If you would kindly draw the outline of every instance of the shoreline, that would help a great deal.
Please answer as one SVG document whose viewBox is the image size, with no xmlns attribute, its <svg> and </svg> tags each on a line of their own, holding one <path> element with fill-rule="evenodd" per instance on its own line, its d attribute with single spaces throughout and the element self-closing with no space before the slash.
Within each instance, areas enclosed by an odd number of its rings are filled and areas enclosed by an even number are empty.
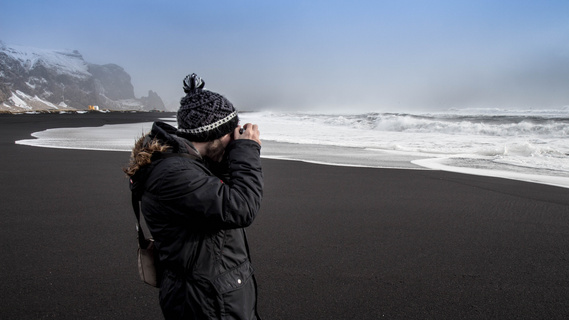
<svg viewBox="0 0 569 320">
<path fill-rule="evenodd" d="M 301 161 L 323 165 L 357 167 L 421 170 L 438 170 L 472 175 L 503 178 L 564 188 L 569 188 L 569 176 L 561 174 L 554 176 L 550 174 L 528 173 L 507 166 L 502 170 L 496 168 L 484 169 L 484 163 L 479 163 L 477 168 L 446 163 L 448 159 L 454 162 L 453 157 L 440 157 L 428 158 L 426 154 L 416 154 L 358 147 L 346 147 L 322 145 L 295 144 L 268 140 L 263 140 L 263 147 L 261 153 L 262 158 L 292 161 Z M 41 147 L 68 149 L 108 151 L 123 151 L 130 152 L 130 146 L 132 142 L 130 138 L 123 142 L 116 138 L 110 138 L 106 144 L 98 138 L 104 133 L 93 134 L 98 140 L 94 142 L 89 133 L 72 124 L 71 128 L 55 127 L 51 129 L 71 131 L 57 135 L 75 136 L 79 138 L 63 142 L 59 140 L 52 142 L 47 138 L 38 139 L 29 137 L 25 139 L 17 140 L 16 144 L 22 144 Z M 99 112 L 90 112 L 86 114 L 78 114 L 74 116 L 95 118 L 99 115 L 106 117 L 120 117 L 124 119 L 111 123 L 116 125 L 143 124 L 132 120 L 133 118 L 154 119 L 172 118 L 175 112 L 142 112 L 138 113 L 126 112 L 103 113 Z M 116 136 L 129 134 L 121 130 Z M 91 145 L 84 146 L 85 141 L 90 141 Z M 39 115 L 14 115 L 18 116 L 29 116 L 33 117 Z M 42 132 L 38 134 L 49 136 Z M 64 115 L 53 115 L 59 117 Z"/>
</svg>

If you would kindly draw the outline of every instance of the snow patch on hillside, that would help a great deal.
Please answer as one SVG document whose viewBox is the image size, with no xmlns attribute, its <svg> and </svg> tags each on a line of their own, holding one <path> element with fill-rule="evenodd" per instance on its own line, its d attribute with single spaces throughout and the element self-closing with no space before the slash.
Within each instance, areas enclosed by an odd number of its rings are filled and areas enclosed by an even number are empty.
<svg viewBox="0 0 569 320">
<path fill-rule="evenodd" d="M 19 61 L 23 68 L 29 71 L 35 66 L 40 64 L 51 70 L 56 70 L 58 74 L 65 74 L 82 78 L 92 75 L 88 71 L 88 65 L 83 59 L 82 55 L 77 51 L 59 51 L 12 45 L 8 46 L 3 46 L 2 51 L 16 60 Z"/>
</svg>

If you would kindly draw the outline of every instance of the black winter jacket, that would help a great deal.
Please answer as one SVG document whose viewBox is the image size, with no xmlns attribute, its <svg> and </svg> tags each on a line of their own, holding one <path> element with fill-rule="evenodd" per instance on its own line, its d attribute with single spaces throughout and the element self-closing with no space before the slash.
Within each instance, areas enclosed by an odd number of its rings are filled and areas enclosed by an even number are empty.
<svg viewBox="0 0 569 320">
<path fill-rule="evenodd" d="M 158 249 L 161 263 L 165 269 L 159 295 L 161 308 L 166 319 L 259 319 L 256 308 L 256 285 L 250 260 L 248 246 L 244 228 L 251 224 L 259 211 L 262 196 L 263 180 L 260 159 L 260 145 L 252 140 L 234 140 L 227 146 L 225 168 L 215 168 L 200 157 L 189 141 L 175 135 L 175 128 L 165 123 L 156 122 L 146 140 L 154 139 L 171 147 L 168 152 L 191 156 L 154 157 L 151 164 L 143 167 L 133 177 L 137 183 L 137 191 L 141 196 L 141 210 Z"/>
</svg>

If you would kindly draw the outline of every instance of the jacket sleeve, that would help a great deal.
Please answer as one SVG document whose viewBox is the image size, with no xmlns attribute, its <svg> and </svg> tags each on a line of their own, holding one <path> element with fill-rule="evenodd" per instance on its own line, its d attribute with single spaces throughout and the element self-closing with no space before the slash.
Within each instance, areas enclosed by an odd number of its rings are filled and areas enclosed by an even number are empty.
<svg viewBox="0 0 569 320">
<path fill-rule="evenodd" d="M 164 177 L 160 193 L 161 202 L 165 205 L 170 213 L 178 216 L 191 224 L 197 223 L 216 228 L 228 229 L 246 227 L 251 224 L 259 211 L 262 198 L 263 178 L 260 157 L 260 145 L 250 140 L 237 140 L 228 145 L 226 151 L 228 159 L 230 180 L 226 182 L 221 181 L 218 177 L 208 174 L 207 169 L 198 166 L 195 162 L 167 173 L 171 177 Z"/>
</svg>

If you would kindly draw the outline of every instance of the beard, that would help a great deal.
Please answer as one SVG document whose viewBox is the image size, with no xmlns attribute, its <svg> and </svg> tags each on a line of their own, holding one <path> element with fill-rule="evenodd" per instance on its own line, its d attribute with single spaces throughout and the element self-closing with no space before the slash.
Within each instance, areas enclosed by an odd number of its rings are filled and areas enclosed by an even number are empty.
<svg viewBox="0 0 569 320">
<path fill-rule="evenodd" d="M 215 162 L 221 162 L 222 159 L 225 151 L 225 147 L 220 139 L 216 139 L 216 140 L 208 142 L 206 146 L 206 152 L 205 157 L 206 157 Z"/>
</svg>

